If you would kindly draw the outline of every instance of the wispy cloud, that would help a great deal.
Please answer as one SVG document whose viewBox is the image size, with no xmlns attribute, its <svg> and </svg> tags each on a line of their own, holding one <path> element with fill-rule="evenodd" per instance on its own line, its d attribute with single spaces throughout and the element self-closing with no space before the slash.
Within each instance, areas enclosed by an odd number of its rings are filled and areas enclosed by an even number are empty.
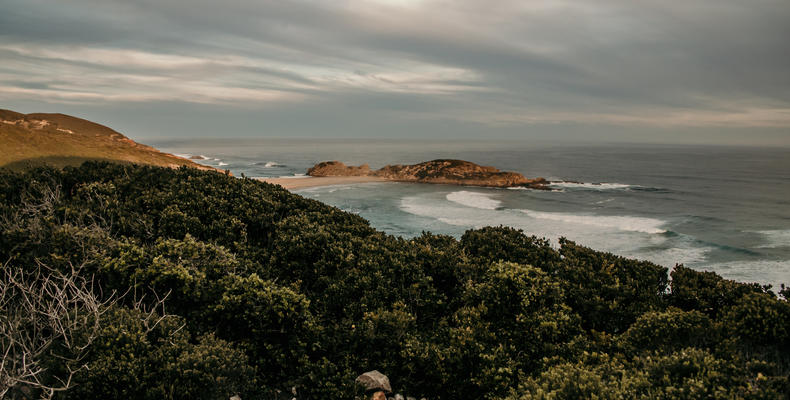
<svg viewBox="0 0 790 400">
<path fill-rule="evenodd" d="M 274 1 L 230 0 L 221 4 L 205 0 L 185 2 L 174 0 L 102 1 L 7 0 L 0 11 L 0 102 L 79 104 L 85 106 L 150 102 L 212 104 L 249 109 L 264 107 L 286 113 L 308 113 L 318 128 L 338 104 L 354 105 L 343 118 L 348 121 L 370 113 L 385 116 L 389 123 L 421 121 L 427 131 L 435 123 L 451 120 L 511 129 L 538 124 L 586 124 L 642 127 L 679 126 L 695 127 L 790 128 L 790 56 L 785 39 L 790 36 L 790 7 L 785 0 L 690 0 L 686 2 L 607 0 L 601 2 L 518 0 L 497 1 L 469 0 Z"/>
</svg>

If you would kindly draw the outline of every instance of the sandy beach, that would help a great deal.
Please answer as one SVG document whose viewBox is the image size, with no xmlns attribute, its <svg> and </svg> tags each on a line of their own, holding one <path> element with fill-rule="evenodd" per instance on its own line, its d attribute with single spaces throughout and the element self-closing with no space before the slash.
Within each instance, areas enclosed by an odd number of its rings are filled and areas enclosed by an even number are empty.
<svg viewBox="0 0 790 400">
<path fill-rule="evenodd" d="M 255 178 L 268 183 L 280 185 L 289 190 L 296 190 L 323 186 L 349 184 L 377 182 L 387 182 L 388 180 L 383 178 L 370 176 L 339 176 L 335 177 L 316 177 L 294 178 Z"/>
</svg>

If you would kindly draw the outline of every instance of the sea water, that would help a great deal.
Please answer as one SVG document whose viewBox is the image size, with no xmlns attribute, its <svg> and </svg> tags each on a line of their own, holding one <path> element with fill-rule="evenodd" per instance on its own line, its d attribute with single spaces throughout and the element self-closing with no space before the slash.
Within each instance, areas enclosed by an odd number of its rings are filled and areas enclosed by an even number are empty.
<svg viewBox="0 0 790 400">
<path fill-rule="evenodd" d="M 203 155 L 206 159 L 197 162 L 229 170 L 237 177 L 303 177 L 306 169 L 320 161 L 339 160 L 353 166 L 368 162 L 373 169 L 392 163 L 410 164 L 440 158 L 462 159 L 552 181 L 551 191 L 382 182 L 320 187 L 296 191 L 300 194 L 365 217 L 373 227 L 394 235 L 413 237 L 426 231 L 460 237 L 467 229 L 503 225 L 521 229 L 526 233 L 553 240 L 563 237 L 592 248 L 649 261 L 671 268 L 676 264 L 716 272 L 729 279 L 766 284 L 790 283 L 790 148 L 633 145 L 576 145 L 504 141 L 293 140 L 283 139 L 225 140 L 165 141 L 151 143 L 162 150 L 186 156 Z"/>
</svg>

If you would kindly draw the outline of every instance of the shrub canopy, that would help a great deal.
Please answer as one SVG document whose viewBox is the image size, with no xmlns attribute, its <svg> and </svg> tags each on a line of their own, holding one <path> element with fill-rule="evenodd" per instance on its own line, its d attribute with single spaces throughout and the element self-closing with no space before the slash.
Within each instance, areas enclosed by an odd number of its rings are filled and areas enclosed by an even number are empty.
<svg viewBox="0 0 790 400">
<path fill-rule="evenodd" d="M 790 395 L 788 380 L 790 345 L 790 305 L 763 287 L 725 280 L 717 275 L 676 266 L 669 281 L 667 268 L 590 249 L 563 239 L 555 249 L 547 241 L 507 227 L 490 227 L 466 232 L 461 239 L 427 233 L 409 240 L 377 232 L 362 218 L 266 183 L 203 171 L 95 163 L 60 170 L 43 168 L 21 173 L 0 171 L 0 260 L 4 268 L 42 265 L 66 271 L 77 265 L 102 299 L 115 299 L 102 315 L 98 335 L 86 357 L 77 361 L 47 360 L 52 381 L 75 369 L 72 388 L 55 395 L 60 398 L 226 399 L 237 394 L 244 399 L 267 399 L 296 387 L 301 399 L 352 398 L 359 393 L 353 382 L 357 374 L 374 369 L 387 373 L 396 391 L 429 399 L 636 398 L 777 398 Z M 9 393 L 21 396 L 25 388 L 13 387 Z"/>
</svg>

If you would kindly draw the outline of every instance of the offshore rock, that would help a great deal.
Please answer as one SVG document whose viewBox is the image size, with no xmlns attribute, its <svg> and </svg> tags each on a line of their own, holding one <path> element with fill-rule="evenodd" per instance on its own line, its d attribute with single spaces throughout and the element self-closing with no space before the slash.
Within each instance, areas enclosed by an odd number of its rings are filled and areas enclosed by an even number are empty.
<svg viewBox="0 0 790 400">
<path fill-rule="evenodd" d="M 514 187 L 546 184 L 542 178 L 534 179 L 528 179 L 519 173 L 511 172 L 503 172 L 496 168 L 488 166 L 481 166 L 471 162 L 460 160 L 434 160 L 412 165 L 388 165 L 374 172 L 373 175 L 396 181 L 482 186 L 493 187 Z"/>
<path fill-rule="evenodd" d="M 546 189 L 546 180 L 542 178 L 529 179 L 517 172 L 506 172 L 490 166 L 482 166 L 468 161 L 447 159 L 439 159 L 412 165 L 389 165 L 372 172 L 367 164 L 358 167 L 348 166 L 338 161 L 321 162 L 308 170 L 307 174 L 311 176 L 374 176 L 394 181 L 442 184 L 449 184 L 494 187 L 527 187 L 537 189 Z"/>
<path fill-rule="evenodd" d="M 325 161 L 317 164 L 311 168 L 308 168 L 307 175 L 317 177 L 340 176 L 366 176 L 371 175 L 371 171 L 367 163 L 360 166 L 347 166 L 343 163 L 339 161 Z"/>
</svg>

